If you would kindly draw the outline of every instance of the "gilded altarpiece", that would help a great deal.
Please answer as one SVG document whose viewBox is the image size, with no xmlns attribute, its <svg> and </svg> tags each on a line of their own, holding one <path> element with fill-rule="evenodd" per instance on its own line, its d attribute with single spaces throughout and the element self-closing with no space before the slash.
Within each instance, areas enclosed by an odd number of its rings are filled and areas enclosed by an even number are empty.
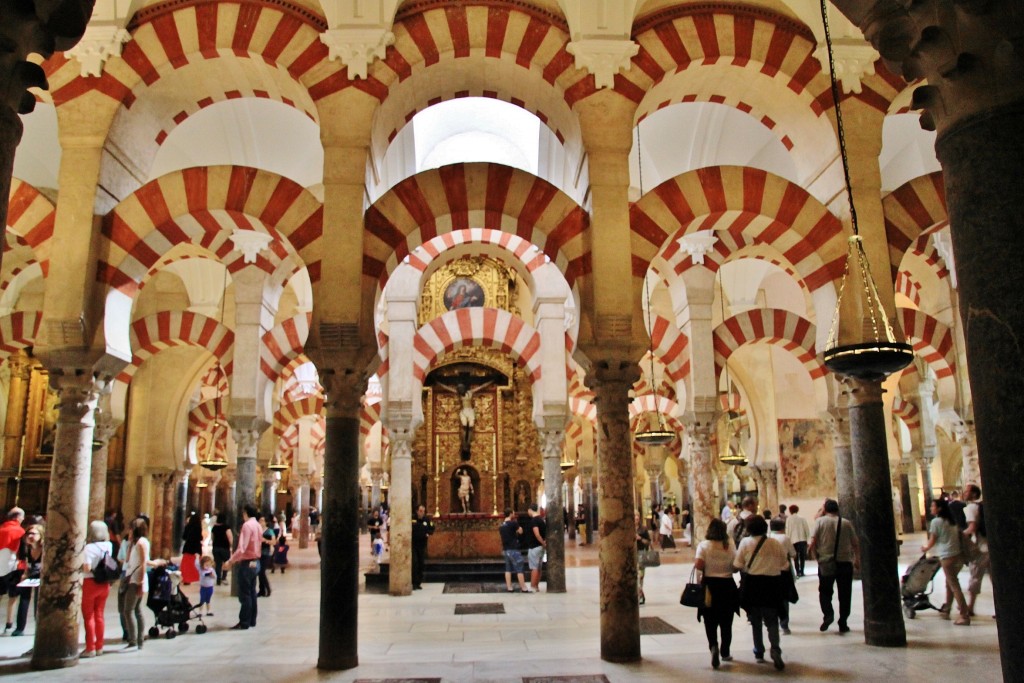
<svg viewBox="0 0 1024 683">
<path fill-rule="evenodd" d="M 534 500 L 542 471 L 537 432 L 532 420 L 532 389 L 528 378 L 511 355 L 494 349 L 474 347 L 453 350 L 426 376 L 423 393 L 424 424 L 413 440 L 413 505 L 424 504 L 435 520 L 436 531 L 427 550 L 431 559 L 468 559 L 501 557 L 501 547 L 498 532 L 504 507 L 523 508 Z M 499 261 L 486 257 L 472 257 L 453 262 L 433 275 L 425 286 L 421 308 L 422 323 L 457 307 L 483 306 L 501 308 L 519 316 L 515 300 L 516 274 Z M 467 431 L 465 417 L 467 406 L 472 412 L 472 427 Z M 516 490 L 524 504 L 516 506 Z"/>
</svg>

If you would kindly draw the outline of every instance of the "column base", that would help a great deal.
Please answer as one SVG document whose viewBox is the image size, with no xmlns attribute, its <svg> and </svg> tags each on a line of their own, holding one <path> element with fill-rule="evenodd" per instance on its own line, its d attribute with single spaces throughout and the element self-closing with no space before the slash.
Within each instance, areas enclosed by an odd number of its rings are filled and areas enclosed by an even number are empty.
<svg viewBox="0 0 1024 683">
<path fill-rule="evenodd" d="M 865 644 L 880 647 L 907 647 L 905 628 L 893 628 L 892 622 L 869 622 L 865 621 Z"/>
<path fill-rule="evenodd" d="M 79 663 L 79 656 L 77 652 L 73 655 L 65 657 L 55 657 L 46 655 L 34 656 L 31 661 L 31 667 L 35 670 L 49 670 L 74 667 Z"/>
<path fill-rule="evenodd" d="M 358 667 L 359 663 L 357 657 L 342 657 L 338 658 L 324 657 L 319 657 L 317 664 L 317 669 L 327 671 L 335 671 L 346 670 Z"/>
</svg>

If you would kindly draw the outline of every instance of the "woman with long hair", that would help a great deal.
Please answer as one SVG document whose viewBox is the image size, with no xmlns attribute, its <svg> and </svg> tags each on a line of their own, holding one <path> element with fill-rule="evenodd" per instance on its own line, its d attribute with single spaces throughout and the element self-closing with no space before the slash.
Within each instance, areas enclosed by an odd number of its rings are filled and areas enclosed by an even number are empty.
<svg viewBox="0 0 1024 683">
<path fill-rule="evenodd" d="M 202 554 L 203 536 L 202 520 L 196 512 L 192 511 L 182 533 L 183 545 L 183 554 L 180 567 L 182 582 L 186 585 L 199 581 L 198 562 Z"/>
<path fill-rule="evenodd" d="M 82 610 L 85 626 L 86 638 L 85 649 L 80 657 L 89 658 L 102 654 L 104 643 L 104 632 L 105 628 L 104 611 L 110 588 L 110 583 L 97 583 L 93 577 L 93 568 L 97 566 L 105 556 L 112 556 L 113 550 L 107 524 L 99 519 L 90 523 L 84 551 L 82 601 Z"/>
<path fill-rule="evenodd" d="M 123 615 L 128 643 L 125 650 L 142 649 L 145 637 L 145 627 L 142 609 L 148 589 L 148 578 L 147 569 L 150 563 L 150 545 L 148 539 L 148 524 L 143 518 L 137 518 L 132 524 L 131 534 L 132 544 L 125 565 L 125 581 L 129 584 L 125 594 Z"/>
<path fill-rule="evenodd" d="M 697 547 L 695 553 L 695 569 L 700 572 L 701 582 L 712 598 L 710 607 L 700 607 L 697 612 L 704 622 L 707 639 L 712 656 L 712 666 L 717 669 L 721 660 L 731 661 L 732 621 L 737 608 L 737 588 L 732 576 L 734 572 L 735 549 L 727 532 L 727 524 L 720 519 L 711 519 L 704 539 Z"/>
<path fill-rule="evenodd" d="M 19 566 L 24 565 L 23 578 L 38 580 L 41 576 L 43 553 L 43 541 L 45 530 L 41 524 L 33 524 L 27 528 L 22 540 L 18 555 Z M 10 635 L 15 636 L 23 636 L 27 624 L 27 620 L 33 597 L 38 605 L 38 587 L 17 587 L 19 597 L 16 628 Z"/>
<path fill-rule="evenodd" d="M 637 551 L 640 552 L 650 548 L 651 543 L 650 534 L 643 519 L 642 519 L 639 511 L 635 512 L 636 540 Z M 643 590 L 646 566 L 638 562 L 638 596 L 640 605 L 645 604 L 645 595 Z"/>
<path fill-rule="evenodd" d="M 928 540 L 921 548 L 923 554 L 934 548 L 934 553 L 940 560 L 946 582 L 946 600 L 940 612 L 944 619 L 948 619 L 954 597 L 960 613 L 959 618 L 955 621 L 955 625 L 970 625 L 970 613 L 958 579 L 958 574 L 963 566 L 960 532 L 951 512 L 947 500 L 937 499 L 931 502 L 931 511 L 934 516 L 929 526 Z"/>
</svg>

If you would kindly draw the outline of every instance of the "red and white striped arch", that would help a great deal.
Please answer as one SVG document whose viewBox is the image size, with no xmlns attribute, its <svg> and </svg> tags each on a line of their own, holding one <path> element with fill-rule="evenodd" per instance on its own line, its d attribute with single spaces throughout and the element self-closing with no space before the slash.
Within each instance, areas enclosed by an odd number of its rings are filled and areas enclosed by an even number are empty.
<svg viewBox="0 0 1024 683">
<path fill-rule="evenodd" d="M 100 263 L 96 278 L 132 297 L 144 279 L 178 245 L 196 245 L 211 252 L 233 271 L 244 266 L 243 256 L 237 252 L 229 238 L 234 229 L 262 229 L 276 238 L 268 247 L 272 256 L 259 255 L 256 265 L 271 273 L 293 249 L 308 269 L 311 281 L 319 280 L 319 238 L 322 232 L 323 206 L 313 195 L 289 179 L 253 168 L 233 166 L 191 168 L 169 174 L 144 185 L 118 205 L 105 219 L 103 231 L 108 251 L 107 260 Z"/>
<path fill-rule="evenodd" d="M 188 418 L 188 435 L 190 438 L 199 436 L 203 431 L 208 431 L 215 420 L 219 422 L 225 422 L 227 418 L 222 414 L 218 414 L 217 409 L 217 401 L 213 399 L 209 399 L 199 404 L 190 411 Z"/>
<path fill-rule="evenodd" d="M 895 284 L 895 291 L 907 297 L 918 308 L 921 303 L 921 284 L 914 275 L 914 274 L 907 270 L 902 270 L 897 274 Z"/>
<path fill-rule="evenodd" d="M 547 262 L 544 253 L 540 252 L 538 247 L 518 235 L 491 228 L 469 228 L 445 233 L 423 243 L 409 255 L 408 265 L 420 273 L 425 272 L 432 262 L 448 250 L 463 245 L 481 244 L 494 245 L 511 253 L 522 263 L 527 272 L 533 273 Z M 386 272 L 392 272 L 401 260 L 394 256 L 385 265 Z"/>
<path fill-rule="evenodd" d="M 30 184 L 13 177 L 8 199 L 7 230 L 17 236 L 34 254 L 34 258 L 40 265 L 45 278 L 48 271 L 49 257 L 55 219 L 55 206 Z"/>
<path fill-rule="evenodd" d="M 328 49 L 320 40 L 320 34 L 328 27 L 322 17 L 297 4 L 282 0 L 270 2 L 184 2 L 169 0 L 140 10 L 129 25 L 133 39 L 123 47 L 121 59 L 109 60 L 100 78 L 80 78 L 78 64 L 58 53 L 45 63 L 55 104 L 66 102 L 91 91 L 97 91 L 131 108 L 140 89 L 152 85 L 164 75 L 198 62 L 228 58 L 257 60 L 282 70 L 304 87 L 314 101 L 352 86 L 379 99 L 385 97 L 386 89 L 371 75 L 368 79 L 350 80 L 342 63 L 328 59 Z"/>
<path fill-rule="evenodd" d="M 956 350 L 952 330 L 948 327 L 923 311 L 909 308 L 898 308 L 898 314 L 904 333 L 916 352 L 924 358 L 934 370 L 938 378 L 950 377 L 955 373 L 956 363 Z"/>
<path fill-rule="evenodd" d="M 689 375 L 691 361 L 688 347 L 689 341 L 686 335 L 667 319 L 658 315 L 654 320 L 651 336 L 655 356 L 665 364 L 668 378 L 677 383 Z"/>
<path fill-rule="evenodd" d="M 363 263 L 363 274 L 383 283 L 405 257 L 412 259 L 414 250 L 442 235 L 478 228 L 506 233 L 538 246 L 562 270 L 571 287 L 577 278 L 589 272 L 590 255 L 583 236 L 589 225 L 587 213 L 568 196 L 549 183 L 527 172 L 494 163 L 453 164 L 420 173 L 401 181 L 375 202 L 366 212 Z"/>
<path fill-rule="evenodd" d="M 324 413 L 324 400 L 322 396 L 310 395 L 297 400 L 282 404 L 274 414 L 273 423 L 273 434 L 279 438 L 283 437 L 293 425 L 303 418 L 309 416 L 321 417 Z"/>
<path fill-rule="evenodd" d="M 42 311 L 17 311 L 0 317 L 0 356 L 4 357 L 17 351 L 34 345 L 42 319 Z"/>
<path fill-rule="evenodd" d="M 660 414 L 664 420 L 667 427 L 676 433 L 677 438 L 668 444 L 668 452 L 673 457 L 678 457 L 682 450 L 682 436 L 685 432 L 685 426 L 676 416 L 678 409 L 678 404 L 673 400 L 665 396 L 646 393 L 636 396 L 629 405 L 630 426 L 632 434 L 650 424 L 656 424 L 656 414 Z M 644 455 L 648 449 L 633 438 L 632 443 L 632 450 L 634 455 Z M 649 422 L 654 419 L 654 423 Z"/>
<path fill-rule="evenodd" d="M 739 347 L 749 343 L 767 343 L 779 346 L 791 352 L 805 367 L 813 380 L 823 378 L 827 371 L 817 356 L 815 348 L 815 326 L 795 313 L 780 309 L 753 309 L 731 317 L 714 329 L 713 338 L 716 377 L 720 375 L 727 360 Z"/>
<path fill-rule="evenodd" d="M 893 399 L 892 412 L 893 416 L 901 418 L 912 434 L 920 428 L 920 416 L 919 409 L 912 403 L 906 400 L 900 395 L 897 394 Z"/>
<path fill-rule="evenodd" d="M 309 334 L 309 329 L 312 318 L 312 313 L 300 313 L 299 315 L 281 322 L 263 335 L 260 350 L 260 369 L 264 376 L 272 382 L 277 380 L 288 365 L 303 354 L 305 342 Z"/>
<path fill-rule="evenodd" d="M 39 265 L 34 251 L 23 238 L 8 229 L 4 237 L 2 255 L 2 268 L 0 268 L 0 291 L 6 291 L 11 284 L 20 274 L 25 273 L 33 266 Z"/>
<path fill-rule="evenodd" d="M 117 379 L 128 383 L 142 364 L 163 349 L 182 346 L 196 346 L 209 352 L 217 359 L 227 377 L 232 373 L 234 332 L 215 320 L 196 313 L 185 311 L 162 311 L 135 321 L 131 326 L 130 339 L 133 352 L 132 362 L 120 374 Z"/>
<path fill-rule="evenodd" d="M 823 286 L 830 285 L 842 275 L 846 252 L 846 242 L 841 223 L 828 209 L 797 185 L 760 169 L 723 166 L 695 170 L 664 182 L 631 206 L 630 213 L 633 272 L 635 278 L 642 279 L 653 260 L 658 257 L 669 263 L 679 260 L 675 270 L 683 270 L 692 265 L 692 257 L 676 258 L 681 248 L 677 240 L 687 234 L 713 228 L 717 235 L 733 239 L 720 239 L 716 246 L 722 259 L 728 257 L 741 243 L 745 246 L 753 244 L 771 247 L 780 254 L 782 263 L 791 264 L 805 287 L 812 292 Z"/>
<path fill-rule="evenodd" d="M 670 98 L 663 100 L 650 111 L 638 116 L 637 123 L 639 123 L 653 112 L 666 108 L 678 103 L 706 102 L 730 106 L 744 113 L 749 115 L 770 130 L 775 131 L 778 125 L 776 121 L 759 108 L 740 99 L 744 95 L 709 95 L 703 98 L 694 92 L 675 99 Z M 792 151 L 794 146 L 794 142 L 789 135 L 782 132 L 777 132 L 780 141 L 786 149 Z"/>
<path fill-rule="evenodd" d="M 386 86 L 394 104 L 384 101 L 376 128 L 380 135 L 391 137 L 418 111 L 432 104 L 457 97 L 479 95 L 508 101 L 536 114 L 563 140 L 579 127 L 570 109 L 578 100 L 596 92 L 594 80 L 587 71 L 575 69 L 575 58 L 566 50 L 570 37 L 564 17 L 524 3 L 505 2 L 456 3 L 452 2 L 409 2 L 396 16 L 393 29 L 395 41 L 385 57 L 371 65 L 370 74 Z M 474 62 L 472 69 L 458 65 Z"/>
<path fill-rule="evenodd" d="M 949 220 L 946 208 L 944 184 L 941 172 L 935 172 L 910 181 L 883 198 L 882 203 L 892 276 L 895 281 L 905 255 L 921 234 Z"/>
<path fill-rule="evenodd" d="M 683 5 L 653 13 L 635 25 L 633 31 L 640 50 L 632 60 L 633 68 L 616 77 L 615 90 L 639 104 L 647 91 L 667 78 L 694 65 L 729 64 L 753 70 L 791 92 L 805 95 L 814 114 L 820 116 L 832 103 L 829 82 L 814 54 L 818 43 L 806 26 L 765 10 L 734 5 L 724 8 L 710 8 L 706 5 Z"/>
<path fill-rule="evenodd" d="M 381 416 L 382 402 L 368 403 L 364 401 L 360 411 L 360 432 L 361 438 L 365 439 L 370 433 L 376 423 L 381 421 Z M 386 427 L 382 426 L 382 430 L 386 431 Z"/>
<path fill-rule="evenodd" d="M 541 374 L 539 333 L 521 319 L 503 310 L 488 308 L 470 308 L 450 311 L 421 327 L 413 339 L 414 357 L 413 377 L 422 383 L 433 364 L 447 353 L 458 348 L 477 347 L 497 349 L 512 356 L 527 373 L 532 384 L 539 381 Z"/>
</svg>

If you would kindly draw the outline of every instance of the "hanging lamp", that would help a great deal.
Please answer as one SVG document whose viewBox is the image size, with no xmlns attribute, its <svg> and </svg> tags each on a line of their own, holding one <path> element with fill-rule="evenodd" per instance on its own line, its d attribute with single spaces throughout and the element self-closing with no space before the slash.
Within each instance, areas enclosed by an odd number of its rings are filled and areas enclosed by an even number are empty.
<svg viewBox="0 0 1024 683">
<path fill-rule="evenodd" d="M 273 460 L 267 467 L 270 471 L 277 472 L 282 472 L 291 468 L 287 463 L 281 461 L 280 456 L 280 450 L 278 450 Z"/>
<path fill-rule="evenodd" d="M 195 487 L 197 489 L 203 489 L 208 487 L 210 485 L 203 479 L 201 478 L 196 482 Z"/>
<path fill-rule="evenodd" d="M 739 438 L 736 439 L 737 447 L 736 451 L 732 451 L 732 443 L 734 434 L 738 437 L 741 423 L 744 417 L 744 411 L 732 409 L 732 392 L 733 386 L 729 369 L 728 358 L 724 363 L 724 371 L 726 383 L 725 394 L 726 398 L 724 406 L 727 418 L 726 427 L 728 435 L 724 449 L 720 448 L 719 461 L 728 466 L 746 466 L 748 461 L 741 442 Z M 725 300 L 724 279 L 722 275 L 723 268 L 719 267 L 718 271 L 720 306 L 723 324 L 725 320 Z"/>
<path fill-rule="evenodd" d="M 655 400 L 656 424 L 652 424 L 649 419 L 647 429 L 639 429 L 634 435 L 635 440 L 645 446 L 661 446 L 669 443 L 677 436 L 673 430 L 668 429 L 665 417 L 661 411 L 658 399 L 658 388 L 656 383 L 653 347 L 653 329 L 651 313 L 651 300 L 648 280 L 645 275 L 644 281 L 646 300 L 646 308 L 647 326 L 649 334 L 650 378 Z M 641 124 L 637 123 L 637 140 L 638 174 L 640 196 L 643 197 L 642 163 L 640 129 Z"/>
<path fill-rule="evenodd" d="M 222 414 L 222 401 L 220 381 L 223 371 L 220 365 L 219 358 L 215 361 L 216 374 L 216 392 L 214 408 L 214 418 L 210 433 L 210 438 L 205 459 L 198 463 L 204 468 L 214 472 L 226 468 L 229 464 L 227 460 L 217 455 L 217 435 L 222 426 L 219 421 Z M 227 269 L 225 266 L 219 317 L 218 322 L 223 326 L 225 300 L 226 296 Z"/>
<path fill-rule="evenodd" d="M 827 0 L 821 0 L 821 11 L 824 27 L 830 80 L 837 125 L 837 131 L 846 192 L 849 201 L 853 234 L 848 241 L 848 252 L 835 308 L 823 357 L 824 366 L 834 373 L 863 380 L 878 381 L 906 367 L 912 362 L 914 355 L 911 345 L 896 339 L 892 326 L 879 297 L 859 232 L 846 146 L 844 128 L 829 25 Z M 862 341 L 849 342 L 840 339 L 838 323 L 844 295 L 858 296 L 862 314 L 861 323 Z M 855 284 L 847 289 L 851 279 Z M 855 288 L 858 281 L 860 289 Z"/>
</svg>

